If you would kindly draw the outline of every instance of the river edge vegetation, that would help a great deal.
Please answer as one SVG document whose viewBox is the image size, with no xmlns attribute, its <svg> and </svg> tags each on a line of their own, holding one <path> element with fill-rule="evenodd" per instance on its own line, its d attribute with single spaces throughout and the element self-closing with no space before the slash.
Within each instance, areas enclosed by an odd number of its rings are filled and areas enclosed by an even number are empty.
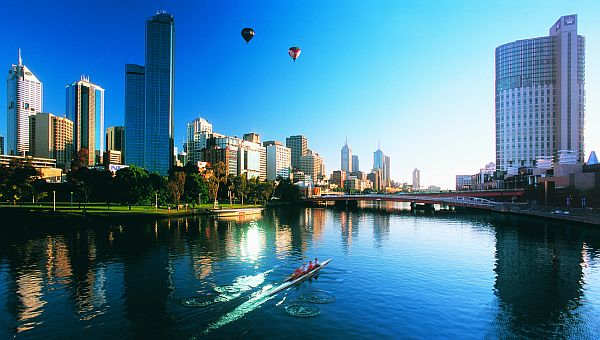
<svg viewBox="0 0 600 340">
<path fill-rule="evenodd" d="M 257 178 L 248 178 L 245 174 L 237 176 L 228 175 L 224 163 L 220 162 L 201 170 L 192 163 L 172 169 L 168 176 L 162 176 L 139 167 L 133 166 L 121 169 L 114 174 L 104 169 L 92 168 L 80 166 L 81 162 L 74 161 L 65 182 L 52 183 L 40 178 L 38 171 L 27 161 L 15 161 L 7 167 L 0 167 L 0 208 L 20 208 L 27 211 L 41 213 L 53 210 L 53 201 L 58 202 L 56 208 L 63 213 L 92 213 L 169 215 L 215 208 L 241 208 L 263 206 L 275 197 L 281 201 L 292 202 L 300 199 L 300 190 L 288 180 L 282 179 L 275 181 L 261 181 Z"/>
</svg>

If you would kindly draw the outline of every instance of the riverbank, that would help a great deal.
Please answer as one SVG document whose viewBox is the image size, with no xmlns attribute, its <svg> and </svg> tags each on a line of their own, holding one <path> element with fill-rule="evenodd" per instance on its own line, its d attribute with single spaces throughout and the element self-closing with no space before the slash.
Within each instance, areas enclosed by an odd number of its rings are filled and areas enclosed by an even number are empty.
<svg viewBox="0 0 600 340">
<path fill-rule="evenodd" d="M 48 219 L 68 222 L 69 221 L 106 220 L 126 220 L 130 219 L 143 220 L 152 220 L 164 218 L 200 215 L 208 215 L 213 208 L 212 203 L 192 206 L 190 205 L 186 206 L 172 207 L 134 206 L 110 205 L 98 203 L 91 203 L 81 207 L 77 204 L 72 205 L 62 202 L 56 204 L 56 210 L 52 205 L 42 204 L 28 204 L 10 205 L 4 204 L 0 205 L 0 216 L 12 220 L 31 220 Z M 260 205 L 219 204 L 220 209 L 252 209 L 263 208 Z"/>
</svg>

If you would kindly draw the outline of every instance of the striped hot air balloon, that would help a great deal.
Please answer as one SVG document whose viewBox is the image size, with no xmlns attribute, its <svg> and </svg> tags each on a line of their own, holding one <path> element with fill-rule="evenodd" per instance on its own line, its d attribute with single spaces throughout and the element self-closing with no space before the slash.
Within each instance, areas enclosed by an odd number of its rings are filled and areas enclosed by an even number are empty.
<svg viewBox="0 0 600 340">
<path fill-rule="evenodd" d="M 293 60 L 295 61 L 301 53 L 301 49 L 299 47 L 293 46 L 295 47 L 291 47 L 288 49 L 288 53 Z"/>
</svg>

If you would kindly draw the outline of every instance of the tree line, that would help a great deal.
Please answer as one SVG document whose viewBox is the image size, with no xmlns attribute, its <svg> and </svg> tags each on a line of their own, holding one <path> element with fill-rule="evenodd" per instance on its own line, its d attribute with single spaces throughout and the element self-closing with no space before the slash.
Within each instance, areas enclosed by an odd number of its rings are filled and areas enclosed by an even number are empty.
<svg viewBox="0 0 600 340">
<path fill-rule="evenodd" d="M 65 182 L 51 183 L 39 178 L 39 174 L 28 161 L 14 161 L 7 167 L 0 167 L 0 201 L 16 203 L 51 201 L 55 193 L 57 201 L 71 201 L 80 206 L 90 202 L 111 204 L 115 203 L 129 206 L 140 205 L 154 205 L 165 206 L 187 204 L 194 206 L 213 202 L 215 206 L 219 203 L 264 204 L 274 197 L 286 201 L 294 201 L 300 198 L 299 188 L 286 179 L 275 181 L 261 181 L 257 178 L 247 178 L 246 174 L 236 176 L 228 175 L 225 164 L 221 162 L 202 170 L 192 163 L 172 169 L 167 176 L 151 173 L 141 167 L 131 166 L 118 170 L 115 175 L 105 169 L 87 168 L 83 159 L 82 162 L 73 162 L 71 170 L 67 175 Z"/>
</svg>

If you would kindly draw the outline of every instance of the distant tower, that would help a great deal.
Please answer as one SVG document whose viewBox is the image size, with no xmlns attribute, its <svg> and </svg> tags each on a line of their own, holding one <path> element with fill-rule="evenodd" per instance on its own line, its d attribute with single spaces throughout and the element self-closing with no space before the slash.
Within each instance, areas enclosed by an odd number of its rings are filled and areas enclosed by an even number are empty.
<svg viewBox="0 0 600 340">
<path fill-rule="evenodd" d="M 345 171 L 347 173 L 351 172 L 352 168 L 352 153 L 351 148 L 348 146 L 347 141 L 347 137 L 344 145 L 341 150 L 341 170 Z"/>
<path fill-rule="evenodd" d="M 420 188 L 420 170 L 416 168 L 413 170 L 412 177 L 412 182 L 413 190 L 419 190 Z"/>
<path fill-rule="evenodd" d="M 124 158 L 124 164 L 133 165 L 140 167 L 144 167 L 145 119 L 145 70 L 144 66 L 132 64 L 125 64 L 125 149 L 128 151 Z"/>
<path fill-rule="evenodd" d="M 18 53 L 18 64 L 10 67 L 7 80 L 7 155 L 22 155 L 29 152 L 29 116 L 43 111 L 43 86 L 41 82 L 22 62 L 21 52 L 19 48 Z"/>
<path fill-rule="evenodd" d="M 356 155 L 352 155 L 352 172 L 356 172 L 360 171 L 359 162 L 359 157 Z"/>
</svg>

